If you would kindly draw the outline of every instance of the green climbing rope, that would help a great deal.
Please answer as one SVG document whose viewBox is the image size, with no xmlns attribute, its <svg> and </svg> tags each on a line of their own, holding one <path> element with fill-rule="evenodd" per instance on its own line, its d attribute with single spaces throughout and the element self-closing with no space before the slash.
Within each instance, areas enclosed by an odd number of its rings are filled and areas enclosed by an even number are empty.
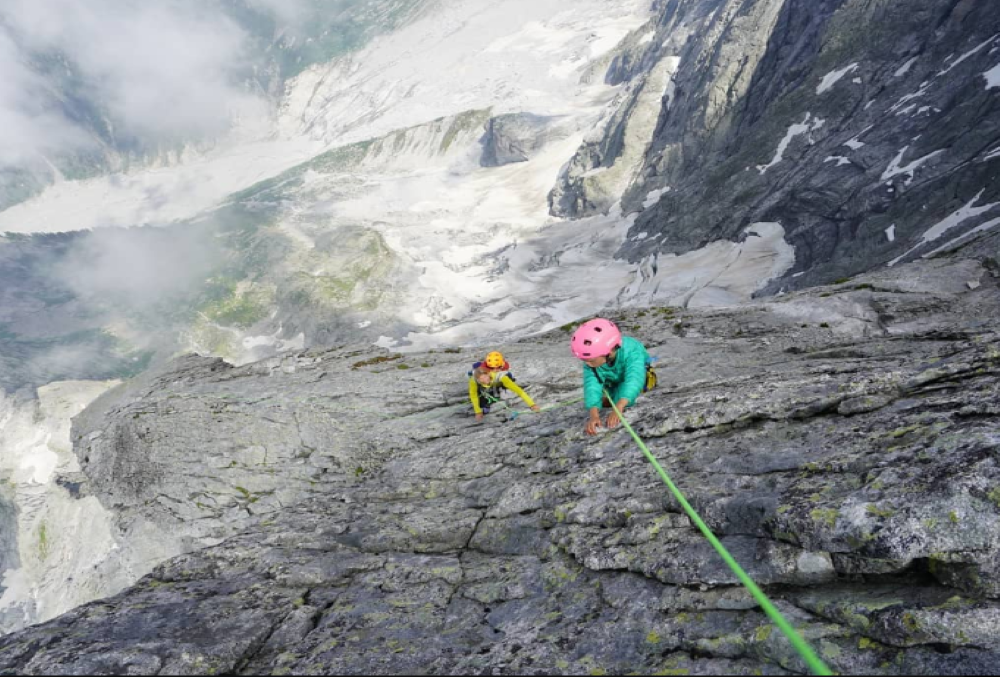
<svg viewBox="0 0 1000 677">
<path fill-rule="evenodd" d="M 809 645 L 783 616 L 766 595 L 740 566 L 709 528 L 675 485 L 666 472 L 625 418 L 605 389 L 604 393 L 621 422 L 638 445 L 689 517 L 745 586 L 767 615 L 785 635 L 815 675 L 830 675 L 834 674 L 816 654 Z"/>
<path fill-rule="evenodd" d="M 515 409 L 505 402 L 500 403 L 507 407 L 508 415 L 508 421 L 516 420 L 522 414 L 530 414 L 541 413 L 566 406 L 583 401 L 584 397 L 579 397 L 567 401 L 544 405 L 540 406 L 538 413 L 529 409 L 523 410 Z"/>
</svg>

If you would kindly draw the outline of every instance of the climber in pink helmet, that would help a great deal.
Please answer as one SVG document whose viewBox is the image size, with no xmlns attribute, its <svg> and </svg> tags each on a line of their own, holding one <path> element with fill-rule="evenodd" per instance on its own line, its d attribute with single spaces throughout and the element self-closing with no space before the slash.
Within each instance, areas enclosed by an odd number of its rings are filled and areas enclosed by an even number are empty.
<svg viewBox="0 0 1000 677">
<path fill-rule="evenodd" d="M 595 435 L 601 425 L 600 407 L 609 407 L 612 400 L 621 412 L 633 404 L 638 396 L 655 385 L 656 377 L 650 365 L 651 361 L 648 352 L 641 342 L 631 337 L 624 336 L 612 321 L 602 318 L 596 318 L 583 323 L 574 333 L 571 340 L 571 349 L 575 357 L 583 360 L 584 404 L 590 410 L 585 432 L 589 435 Z M 618 426 L 620 419 L 613 409 L 607 416 L 605 424 L 608 429 Z"/>
</svg>

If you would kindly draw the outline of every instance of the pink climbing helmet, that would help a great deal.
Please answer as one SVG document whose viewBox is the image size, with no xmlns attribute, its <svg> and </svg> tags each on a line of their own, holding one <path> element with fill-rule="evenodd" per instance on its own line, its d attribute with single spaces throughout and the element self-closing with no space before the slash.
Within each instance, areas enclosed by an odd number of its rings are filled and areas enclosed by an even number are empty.
<svg viewBox="0 0 1000 677">
<path fill-rule="evenodd" d="M 571 340 L 571 349 L 575 357 L 583 360 L 609 355 L 611 351 L 621 343 L 622 335 L 617 326 L 609 320 L 601 318 L 596 318 L 586 322 L 576 329 Z"/>
</svg>

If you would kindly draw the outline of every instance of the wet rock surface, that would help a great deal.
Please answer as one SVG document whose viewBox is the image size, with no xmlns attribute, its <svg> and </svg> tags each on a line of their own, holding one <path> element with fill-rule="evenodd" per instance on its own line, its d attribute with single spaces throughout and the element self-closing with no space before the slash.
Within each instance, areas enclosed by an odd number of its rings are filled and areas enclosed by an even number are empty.
<svg viewBox="0 0 1000 677">
<path fill-rule="evenodd" d="M 502 348 L 516 375 L 545 409 L 532 415 L 516 399 L 476 424 L 463 396 L 465 373 L 477 355 L 465 350 L 399 355 L 370 348 L 303 351 L 236 368 L 214 359 L 187 357 L 106 393 L 73 422 L 86 488 L 117 513 L 123 529 L 147 520 L 186 538 L 191 552 L 162 564 L 130 589 L 0 640 L 0 670 L 6 673 L 564 673 L 786 674 L 806 667 L 683 513 L 624 430 L 584 435 L 579 368 L 566 351 L 567 333 L 558 331 Z M 657 308 L 627 311 L 616 318 L 657 355 L 660 385 L 628 413 L 633 426 L 724 544 L 834 670 L 854 674 L 982 674 L 995 670 L 1000 626 L 1000 426 L 1000 280 L 977 261 L 934 259 L 745 307 L 704 311 Z"/>
</svg>

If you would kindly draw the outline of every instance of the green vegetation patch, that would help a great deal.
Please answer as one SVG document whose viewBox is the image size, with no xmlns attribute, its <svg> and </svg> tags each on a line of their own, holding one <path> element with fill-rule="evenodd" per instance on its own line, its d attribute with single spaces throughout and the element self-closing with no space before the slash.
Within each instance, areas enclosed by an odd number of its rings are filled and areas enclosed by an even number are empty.
<svg viewBox="0 0 1000 677">
<path fill-rule="evenodd" d="M 890 517 L 895 514 L 894 510 L 886 508 L 880 508 L 874 504 L 869 504 L 866 508 L 866 512 L 873 515 L 880 517 L 886 518 Z"/>
<path fill-rule="evenodd" d="M 47 559 L 51 550 L 51 544 L 48 533 L 46 522 L 42 521 L 39 526 L 38 531 L 38 551 L 39 559 L 43 561 Z"/>
<path fill-rule="evenodd" d="M 404 355 L 396 353 L 388 355 L 382 355 L 378 356 L 352 364 L 351 369 L 355 370 L 361 367 L 370 366 L 387 362 L 401 359 Z"/>
<path fill-rule="evenodd" d="M 809 512 L 811 518 L 815 521 L 823 523 L 832 528 L 835 526 L 839 514 L 837 510 L 833 509 L 815 509 Z"/>
<path fill-rule="evenodd" d="M 207 304 L 203 307 L 202 312 L 211 320 L 222 325 L 246 329 L 269 316 L 274 305 L 275 299 L 274 290 L 270 286 L 258 285 L 251 285 L 245 290 L 227 280 L 218 284 L 231 284 L 231 291 L 229 295 Z"/>
</svg>

